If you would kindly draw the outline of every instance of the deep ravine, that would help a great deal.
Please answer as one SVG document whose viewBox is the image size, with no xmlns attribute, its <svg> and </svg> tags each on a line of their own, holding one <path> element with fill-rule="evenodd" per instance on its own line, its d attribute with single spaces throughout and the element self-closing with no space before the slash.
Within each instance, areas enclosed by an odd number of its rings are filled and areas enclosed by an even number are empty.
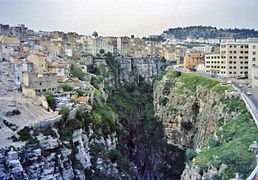
<svg viewBox="0 0 258 180">
<path fill-rule="evenodd" d="M 180 176 L 184 169 L 185 158 L 184 151 L 172 145 L 168 144 L 164 138 L 164 135 L 162 123 L 154 116 L 153 95 L 153 86 L 145 82 L 141 82 L 137 84 L 127 85 L 117 90 L 109 97 L 108 102 L 115 110 L 118 114 L 123 127 L 119 133 L 118 140 L 119 138 L 119 148 L 124 156 L 126 156 L 128 160 L 134 162 L 137 168 L 138 173 L 137 176 L 138 179 L 180 179 Z"/>
</svg>

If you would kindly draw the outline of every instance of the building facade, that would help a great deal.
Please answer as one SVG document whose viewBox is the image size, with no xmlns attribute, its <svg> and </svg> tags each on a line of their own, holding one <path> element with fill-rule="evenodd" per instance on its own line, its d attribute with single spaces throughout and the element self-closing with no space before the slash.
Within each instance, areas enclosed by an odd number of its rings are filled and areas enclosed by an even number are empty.
<svg viewBox="0 0 258 180">
<path fill-rule="evenodd" d="M 248 76 L 248 72 L 249 50 L 249 44 L 246 42 L 229 42 L 225 43 L 221 43 L 220 45 L 220 49 L 219 53 L 215 53 L 206 55 L 205 58 L 205 72 L 208 73 L 219 75 L 232 78 L 238 78 L 236 77 L 247 78 Z"/>
</svg>

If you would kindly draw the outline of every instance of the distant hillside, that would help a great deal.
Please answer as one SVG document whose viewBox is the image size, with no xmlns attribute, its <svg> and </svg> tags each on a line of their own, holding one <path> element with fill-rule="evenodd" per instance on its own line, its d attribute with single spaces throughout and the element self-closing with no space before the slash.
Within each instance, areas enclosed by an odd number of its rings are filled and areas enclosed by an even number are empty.
<svg viewBox="0 0 258 180">
<path fill-rule="evenodd" d="M 186 39 L 187 37 L 198 38 L 212 39 L 215 38 L 236 38 L 238 39 L 252 37 L 258 37 L 258 31 L 257 31 L 253 29 L 237 29 L 239 28 L 231 29 L 217 29 L 216 27 L 206 26 L 190 26 L 188 27 L 183 27 L 171 28 L 166 31 L 163 32 L 162 36 L 165 37 L 166 37 L 166 35 L 170 37 L 173 36 L 176 38 L 181 39 Z"/>
</svg>

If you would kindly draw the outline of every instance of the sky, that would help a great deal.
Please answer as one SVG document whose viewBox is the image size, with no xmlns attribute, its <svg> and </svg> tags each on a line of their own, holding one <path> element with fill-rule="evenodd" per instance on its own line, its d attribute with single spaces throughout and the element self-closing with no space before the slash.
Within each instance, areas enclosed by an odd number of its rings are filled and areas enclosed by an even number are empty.
<svg viewBox="0 0 258 180">
<path fill-rule="evenodd" d="M 191 26 L 192 25 L 208 25 L 220 28 L 249 28 L 258 29 L 258 0 L 0 0 L 0 24 L 9 24 L 12 26 L 19 24 L 25 24 L 30 29 L 37 30 L 52 31 L 57 30 L 67 32 L 75 32 L 86 35 L 91 35 L 93 31 L 97 31 L 99 35 L 106 36 L 112 35 L 117 36 L 128 35 L 126 36 L 134 35 L 140 37 L 157 34 L 161 34 L 165 30 L 170 28 Z"/>
</svg>

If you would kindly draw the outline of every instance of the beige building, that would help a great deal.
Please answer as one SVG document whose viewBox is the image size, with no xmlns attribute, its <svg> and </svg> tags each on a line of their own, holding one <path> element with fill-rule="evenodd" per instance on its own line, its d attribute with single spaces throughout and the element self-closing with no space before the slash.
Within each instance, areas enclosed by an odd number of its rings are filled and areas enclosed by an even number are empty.
<svg viewBox="0 0 258 180">
<path fill-rule="evenodd" d="M 189 53 L 191 54 L 187 54 L 184 58 L 184 67 L 188 69 L 195 69 L 197 65 L 201 63 L 203 60 L 203 55 L 200 53 Z"/>
<path fill-rule="evenodd" d="M 249 47 L 248 43 L 244 42 L 228 42 L 226 43 L 221 43 L 220 46 L 220 50 L 218 53 L 210 54 L 205 56 L 205 72 L 213 74 L 215 74 L 227 77 L 248 77 L 248 71 L 249 51 Z"/>
<path fill-rule="evenodd" d="M 23 77 L 23 87 L 26 89 L 33 89 L 37 92 L 44 92 L 48 91 L 55 92 L 57 89 L 57 74 L 55 73 L 48 73 L 36 74 L 32 73 L 32 74 L 28 72 L 23 72 L 22 79 Z"/>
<path fill-rule="evenodd" d="M 114 49 L 112 43 L 112 41 L 110 41 L 110 38 L 99 37 L 97 34 L 94 36 L 84 38 L 84 48 L 83 48 L 85 53 L 87 54 L 91 54 L 95 56 L 99 54 L 100 54 L 100 50 L 103 49 L 105 53 L 107 53 L 109 52 L 113 54 Z"/>
<path fill-rule="evenodd" d="M 34 72 L 36 73 L 40 73 L 47 72 L 48 68 L 47 57 L 45 54 L 38 52 L 34 52 L 36 53 L 31 54 L 28 56 L 28 60 L 29 62 L 33 63 L 34 67 Z"/>
<path fill-rule="evenodd" d="M 130 44 L 130 38 L 128 37 L 118 37 L 117 40 L 117 50 L 120 55 L 125 56 L 130 56 L 130 49 L 131 51 Z"/>
<path fill-rule="evenodd" d="M 20 40 L 16 37 L 10 37 L 2 35 L 0 35 L 0 42 L 2 42 L 2 44 L 6 44 L 14 46 L 19 46 L 20 44 Z"/>
<path fill-rule="evenodd" d="M 57 70 L 63 70 L 64 68 L 60 66 L 53 68 L 55 67 L 49 67 L 47 60 L 47 56 L 42 53 L 37 52 L 37 53 L 30 54 L 28 57 L 28 62 L 23 65 L 22 74 L 22 92 L 27 96 L 31 96 L 31 94 L 35 94 L 38 92 L 45 92 L 47 91 L 56 92 L 57 89 Z M 60 74 L 64 73 L 61 71 L 62 72 L 58 72 Z"/>
</svg>

